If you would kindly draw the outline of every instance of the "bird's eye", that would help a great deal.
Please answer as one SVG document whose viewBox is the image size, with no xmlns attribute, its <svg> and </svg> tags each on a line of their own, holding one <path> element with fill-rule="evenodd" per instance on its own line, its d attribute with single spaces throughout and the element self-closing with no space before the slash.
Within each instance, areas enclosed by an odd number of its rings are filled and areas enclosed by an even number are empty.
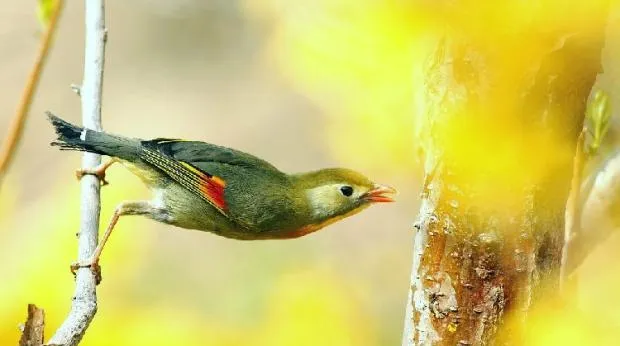
<svg viewBox="0 0 620 346">
<path fill-rule="evenodd" d="M 340 188 L 341 193 L 345 196 L 348 197 L 352 195 L 353 193 L 353 188 L 351 186 L 347 186 L 345 185 Z"/>
</svg>

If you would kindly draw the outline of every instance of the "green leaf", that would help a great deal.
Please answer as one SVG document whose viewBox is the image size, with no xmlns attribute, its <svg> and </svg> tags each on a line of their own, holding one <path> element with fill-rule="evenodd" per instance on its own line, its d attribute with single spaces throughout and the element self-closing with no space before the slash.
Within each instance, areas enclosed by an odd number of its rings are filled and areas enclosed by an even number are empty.
<svg viewBox="0 0 620 346">
<path fill-rule="evenodd" d="M 592 140 L 590 144 L 590 152 L 594 153 L 599 149 L 604 138 L 610 126 L 611 112 L 611 108 L 609 102 L 609 97 L 607 93 L 601 90 L 596 91 L 596 92 L 587 106 L 586 113 L 586 118 L 589 124 L 590 129 L 590 133 L 592 136 Z"/>
<path fill-rule="evenodd" d="M 47 29 L 51 16 L 57 1 L 55 0 L 38 0 L 37 11 L 37 17 L 43 29 Z"/>
</svg>

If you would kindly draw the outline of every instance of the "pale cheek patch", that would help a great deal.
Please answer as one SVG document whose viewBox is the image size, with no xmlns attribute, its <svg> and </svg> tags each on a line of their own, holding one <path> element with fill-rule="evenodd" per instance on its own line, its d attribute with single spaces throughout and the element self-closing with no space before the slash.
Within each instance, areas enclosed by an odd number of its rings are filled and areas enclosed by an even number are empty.
<svg viewBox="0 0 620 346">
<path fill-rule="evenodd" d="M 342 184 L 334 184 L 330 185 L 326 185 L 307 190 L 306 194 L 310 205 L 312 208 L 313 212 L 316 217 L 326 217 L 331 215 L 333 211 L 341 207 L 342 198 L 344 198 L 339 190 Z M 354 187 L 354 191 L 356 191 L 352 196 L 348 197 L 352 199 L 359 198 L 360 187 Z"/>
<path fill-rule="evenodd" d="M 87 130 L 85 127 L 81 132 L 80 136 L 80 140 L 84 141 L 86 140 L 86 136 Z"/>
</svg>

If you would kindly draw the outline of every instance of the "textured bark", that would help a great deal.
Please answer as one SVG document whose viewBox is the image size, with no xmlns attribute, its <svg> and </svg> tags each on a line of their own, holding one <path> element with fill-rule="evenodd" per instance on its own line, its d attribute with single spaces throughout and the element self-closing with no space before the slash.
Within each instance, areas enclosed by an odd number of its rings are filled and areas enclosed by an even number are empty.
<svg viewBox="0 0 620 346">
<path fill-rule="evenodd" d="M 28 316 L 23 328 L 22 334 L 19 342 L 19 346 L 38 346 L 43 345 L 44 338 L 44 334 L 45 318 L 44 310 L 37 307 L 33 304 L 28 304 Z"/>
<path fill-rule="evenodd" d="M 602 3 L 586 10 L 599 21 L 594 25 L 589 21 L 576 22 L 554 30 L 540 31 L 541 23 L 527 23 L 521 27 L 482 33 L 490 39 L 475 38 L 471 27 L 462 30 L 449 28 L 438 35 L 427 64 L 418 76 L 425 80 L 415 94 L 418 121 L 423 124 L 419 137 L 425 157 L 426 178 L 419 217 L 415 225 L 414 255 L 403 345 L 462 345 L 519 344 L 520 332 L 527 325 L 527 312 L 535 301 L 558 290 L 560 265 L 563 242 L 565 205 L 570 185 L 575 142 L 582 128 L 586 101 L 599 70 L 606 10 Z"/>
</svg>

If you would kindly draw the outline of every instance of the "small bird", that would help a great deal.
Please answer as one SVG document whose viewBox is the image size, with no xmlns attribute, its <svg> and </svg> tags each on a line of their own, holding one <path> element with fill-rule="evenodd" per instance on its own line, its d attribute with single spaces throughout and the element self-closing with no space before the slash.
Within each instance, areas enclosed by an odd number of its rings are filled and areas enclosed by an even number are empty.
<svg viewBox="0 0 620 346">
<path fill-rule="evenodd" d="M 73 150 L 91 152 L 109 156 L 110 160 L 93 169 L 76 171 L 79 179 L 85 174 L 96 175 L 105 185 L 105 170 L 118 161 L 140 178 L 152 192 L 151 200 L 121 202 L 117 207 L 109 224 L 91 259 L 86 263 L 72 264 L 72 271 L 84 266 L 99 271 L 98 261 L 104 246 L 120 216 L 125 215 L 143 215 L 157 221 L 183 228 L 207 231 L 224 237 L 242 240 L 285 239 L 301 237 L 354 214 L 377 202 L 393 202 L 391 195 L 397 193 L 394 188 L 374 183 L 362 174 L 346 168 L 331 168 L 296 174 L 286 174 L 267 162 L 252 155 L 236 150 L 203 142 L 161 138 L 146 140 L 125 137 L 88 129 L 71 124 L 47 111 L 48 118 L 56 130 L 57 140 L 50 144 L 64 150 Z"/>
</svg>

